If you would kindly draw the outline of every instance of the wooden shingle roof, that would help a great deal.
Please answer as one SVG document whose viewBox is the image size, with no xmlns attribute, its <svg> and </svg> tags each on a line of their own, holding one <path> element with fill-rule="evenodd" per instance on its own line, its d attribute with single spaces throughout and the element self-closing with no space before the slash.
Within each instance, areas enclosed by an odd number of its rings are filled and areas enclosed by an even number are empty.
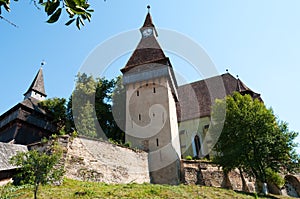
<svg viewBox="0 0 300 199">
<path fill-rule="evenodd" d="M 152 37 L 142 38 L 137 47 L 129 59 L 125 67 L 121 70 L 123 73 L 128 71 L 136 66 L 149 63 L 160 63 L 165 60 L 167 59 L 167 58 L 164 53 L 160 46 L 155 37 L 151 36 Z"/>
<path fill-rule="evenodd" d="M 12 157 L 18 153 L 16 152 L 27 152 L 28 150 L 26 146 L 22 145 L 12 144 L 4 143 L 0 142 L 0 171 L 2 171 L 14 169 L 17 167 L 12 165 L 9 162 L 11 157 Z"/>
<path fill-rule="evenodd" d="M 0 116 L 0 130 L 7 127 L 8 126 L 13 122 L 17 120 L 22 121 L 35 126 L 54 132 L 56 128 L 50 121 L 52 121 L 52 117 L 43 109 L 38 104 L 40 101 L 34 98 L 30 97 L 24 100 L 16 105 Z"/>
<path fill-rule="evenodd" d="M 143 25 L 142 28 L 149 27 L 155 27 L 153 23 L 152 18 L 150 12 L 147 13 L 149 14 L 147 14 Z"/>
<path fill-rule="evenodd" d="M 177 104 L 177 112 L 178 122 L 196 118 L 206 117 L 211 115 L 211 109 L 213 102 L 217 99 L 223 99 L 225 96 L 230 95 L 234 92 L 237 91 L 243 94 L 250 94 L 253 98 L 257 98 L 262 101 L 260 97 L 260 94 L 256 93 L 247 87 L 241 80 L 234 77 L 230 73 L 226 73 L 221 75 L 202 80 L 188 84 L 180 86 L 177 88 L 179 101 Z"/>
<path fill-rule="evenodd" d="M 42 68 L 40 68 L 32 83 L 25 94 L 23 95 L 25 95 L 31 91 L 34 91 L 45 96 L 45 97 L 47 96 L 45 90 L 44 84 L 44 80 Z"/>
<path fill-rule="evenodd" d="M 144 64 L 153 63 L 168 64 L 169 62 L 168 58 L 167 58 L 158 42 L 156 38 L 157 33 L 154 25 L 152 19 L 151 14 L 148 12 L 145 19 L 144 23 L 140 30 L 142 31 L 143 29 L 151 27 L 154 31 L 153 35 L 146 37 L 142 37 L 136 48 L 132 54 L 124 68 L 121 69 L 121 72 L 124 73 L 137 66 Z"/>
</svg>

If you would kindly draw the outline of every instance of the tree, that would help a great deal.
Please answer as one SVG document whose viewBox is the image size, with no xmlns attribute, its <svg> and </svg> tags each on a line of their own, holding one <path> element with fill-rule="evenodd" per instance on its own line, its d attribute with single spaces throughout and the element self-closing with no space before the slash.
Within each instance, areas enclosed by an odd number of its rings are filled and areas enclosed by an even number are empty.
<svg viewBox="0 0 300 199">
<path fill-rule="evenodd" d="M 112 104 L 112 94 L 115 82 L 112 78 L 112 80 L 108 80 L 105 78 L 97 78 L 96 81 L 95 105 L 96 116 L 102 130 L 106 136 L 110 138 L 111 137 L 110 135 L 112 131 L 113 125 Z M 100 133 L 98 136 L 101 137 Z"/>
<path fill-rule="evenodd" d="M 30 184 L 34 186 L 33 193 L 34 191 L 34 198 L 36 199 L 40 184 L 44 185 L 53 182 L 60 180 L 63 173 L 63 167 L 56 168 L 56 166 L 61 157 L 62 152 L 60 148 L 54 145 L 54 147 L 49 150 L 45 152 L 40 152 L 36 150 L 32 150 L 27 152 L 21 152 L 11 158 L 11 164 L 19 167 L 17 177 L 21 180 L 21 184 Z"/>
<path fill-rule="evenodd" d="M 91 18 L 91 13 L 95 11 L 94 10 L 89 8 L 91 7 L 90 6 L 87 0 L 38 0 L 40 1 L 33 0 L 34 4 L 39 11 L 42 7 L 47 15 L 50 16 L 46 23 L 53 23 L 57 22 L 61 15 L 62 11 L 66 12 L 69 16 L 69 21 L 64 25 L 68 25 L 67 26 L 76 21 L 76 25 L 79 30 L 83 25 L 84 27 L 84 21 L 86 20 L 90 22 Z M 0 14 L 0 18 L 4 18 L 1 15 L 2 8 L 4 8 L 8 13 L 10 10 L 10 0 L 0 0 Z M 14 0 L 17 1 L 19 0 Z"/>
<path fill-rule="evenodd" d="M 104 136 L 118 142 L 124 142 L 125 135 L 118 125 L 119 123 L 115 120 L 115 116 L 113 113 L 112 107 L 114 103 L 118 104 L 120 100 L 113 100 L 113 96 L 119 99 L 124 93 L 122 86 L 122 80 L 119 76 L 118 78 L 109 80 L 105 78 L 94 78 L 85 74 L 81 74 L 79 73 L 76 78 L 76 85 L 71 97 L 67 106 L 67 118 L 72 118 L 75 122 L 78 133 L 85 136 L 102 138 Z"/>
<path fill-rule="evenodd" d="M 257 99 L 253 100 L 250 95 L 242 95 L 236 92 L 231 96 L 227 96 L 225 100 L 216 100 L 212 114 L 215 119 L 216 126 L 211 129 L 217 128 L 219 122 L 221 122 L 224 118 L 218 117 L 218 111 L 223 109 L 222 107 L 226 106 L 226 116 L 223 129 L 215 148 L 216 154 L 214 161 L 221 166 L 222 166 L 225 171 L 229 171 L 235 168 L 239 168 L 248 174 L 255 177 L 259 181 L 264 184 L 268 179 L 268 172 L 272 171 L 277 173 L 282 171 L 289 172 L 296 168 L 299 162 L 299 158 L 294 149 L 296 145 L 294 141 L 298 133 L 289 131 L 286 123 L 277 121 L 277 119 L 274 115 L 272 109 L 267 109 L 264 104 Z"/>
<path fill-rule="evenodd" d="M 126 108 L 126 91 L 123 85 L 123 81 L 122 76 L 118 76 L 115 81 L 115 85 L 114 88 L 112 95 L 112 108 L 113 120 L 112 135 L 111 137 L 116 140 L 118 140 L 123 143 L 125 142 L 125 128 Z"/>
<path fill-rule="evenodd" d="M 63 131 L 65 131 L 65 127 L 67 122 L 66 113 L 67 109 L 66 108 L 66 99 L 62 98 L 51 98 L 53 99 L 48 99 L 43 101 L 39 103 L 39 106 L 47 112 L 53 118 L 52 122 L 57 126 L 57 130 L 58 132 Z"/>
<path fill-rule="evenodd" d="M 96 83 L 95 79 L 91 76 L 87 76 L 86 74 L 81 74 L 79 73 L 76 78 L 76 85 L 71 97 L 71 105 L 68 105 L 68 109 L 71 108 L 71 110 L 66 111 L 72 114 L 72 116 L 66 116 L 73 119 L 78 134 L 90 137 L 97 137 L 97 133 L 95 125 L 96 120 L 94 106 L 95 101 Z"/>
</svg>

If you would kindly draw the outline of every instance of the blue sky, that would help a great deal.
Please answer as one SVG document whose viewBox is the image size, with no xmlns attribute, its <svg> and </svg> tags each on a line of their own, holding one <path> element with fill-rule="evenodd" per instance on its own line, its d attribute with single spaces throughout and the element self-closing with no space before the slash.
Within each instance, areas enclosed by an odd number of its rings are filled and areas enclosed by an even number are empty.
<svg viewBox="0 0 300 199">
<path fill-rule="evenodd" d="M 47 64 L 44 69 L 46 91 L 49 97 L 69 97 L 74 85 L 74 78 L 86 58 L 95 47 L 113 36 L 126 31 L 140 28 L 147 12 L 146 6 L 150 3 L 153 20 L 157 27 L 176 31 L 189 37 L 199 44 L 211 58 L 220 74 L 228 68 L 231 74 L 236 75 L 253 90 L 261 94 L 266 105 L 273 108 L 274 112 L 280 119 L 288 122 L 291 130 L 300 132 L 299 112 L 300 86 L 298 82 L 300 70 L 300 1 L 294 0 L 281 1 L 277 0 L 250 0 L 204 1 L 200 0 L 184 1 L 173 1 L 169 0 L 159 1 L 150 0 L 146 1 L 137 0 L 123 1 L 108 0 L 105 2 L 101 0 L 93 0 L 89 2 L 95 10 L 92 17 L 92 22 L 87 24 L 80 31 L 74 26 L 66 27 L 67 16 L 63 16 L 57 24 L 46 24 L 47 17 L 45 13 L 36 9 L 31 0 L 17 2 L 11 1 L 11 13 L 3 12 L 3 16 L 18 25 L 18 29 L 0 19 L 1 43 L 0 55 L 1 65 L 1 78 L 0 113 L 4 112 L 23 99 L 23 94 L 30 84 L 39 68 L 41 60 L 45 60 Z M 112 76 L 119 73 L 119 69 L 123 67 L 127 57 L 116 61 L 110 69 Z M 170 57 L 176 71 L 184 71 L 183 60 Z M 299 137 L 296 142 L 300 142 Z"/>
</svg>

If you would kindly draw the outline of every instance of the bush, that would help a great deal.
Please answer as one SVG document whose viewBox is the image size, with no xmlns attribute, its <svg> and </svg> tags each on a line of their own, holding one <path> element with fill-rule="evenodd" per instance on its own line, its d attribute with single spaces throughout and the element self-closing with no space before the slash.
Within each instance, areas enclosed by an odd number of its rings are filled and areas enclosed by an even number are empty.
<svg viewBox="0 0 300 199">
<path fill-rule="evenodd" d="M 280 188 L 285 184 L 285 180 L 279 175 L 280 174 L 276 172 L 269 168 L 266 171 L 267 182 L 269 183 L 273 183 L 274 184 Z"/>
<path fill-rule="evenodd" d="M 131 143 L 129 142 L 127 142 L 123 145 L 126 147 L 130 148 L 131 147 Z"/>
<path fill-rule="evenodd" d="M 189 155 L 184 158 L 187 160 L 192 160 L 193 159 L 192 156 Z"/>
<path fill-rule="evenodd" d="M 71 137 L 74 138 L 78 137 L 78 132 L 77 131 L 73 131 L 71 134 Z"/>
</svg>

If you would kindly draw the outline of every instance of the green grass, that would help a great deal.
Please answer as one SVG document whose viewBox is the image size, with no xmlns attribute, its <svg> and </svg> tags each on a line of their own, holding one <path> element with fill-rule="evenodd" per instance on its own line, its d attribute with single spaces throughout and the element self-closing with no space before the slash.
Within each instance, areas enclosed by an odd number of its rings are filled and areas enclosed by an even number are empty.
<svg viewBox="0 0 300 199">
<path fill-rule="evenodd" d="M 85 182 L 68 179 L 64 179 L 63 185 L 59 186 L 51 186 L 53 185 L 42 186 L 39 191 L 38 197 L 42 199 L 58 199 L 81 198 L 113 198 L 117 199 L 122 198 L 147 198 L 156 199 L 163 198 L 167 199 L 178 198 L 184 198 L 191 199 L 195 198 L 220 199 L 251 199 L 255 198 L 255 194 L 243 193 L 238 193 L 234 191 L 219 188 L 191 185 L 190 186 L 184 185 L 174 186 L 164 185 L 142 184 L 122 184 L 110 185 L 103 183 L 89 182 Z M 5 199 L 14 198 L 18 199 L 33 198 L 33 193 L 30 186 L 23 186 L 17 187 L 12 185 L 8 185 L 4 187 L 0 187 L 0 198 Z M 289 197 L 270 196 L 269 198 L 279 198 L 281 199 Z"/>
</svg>

